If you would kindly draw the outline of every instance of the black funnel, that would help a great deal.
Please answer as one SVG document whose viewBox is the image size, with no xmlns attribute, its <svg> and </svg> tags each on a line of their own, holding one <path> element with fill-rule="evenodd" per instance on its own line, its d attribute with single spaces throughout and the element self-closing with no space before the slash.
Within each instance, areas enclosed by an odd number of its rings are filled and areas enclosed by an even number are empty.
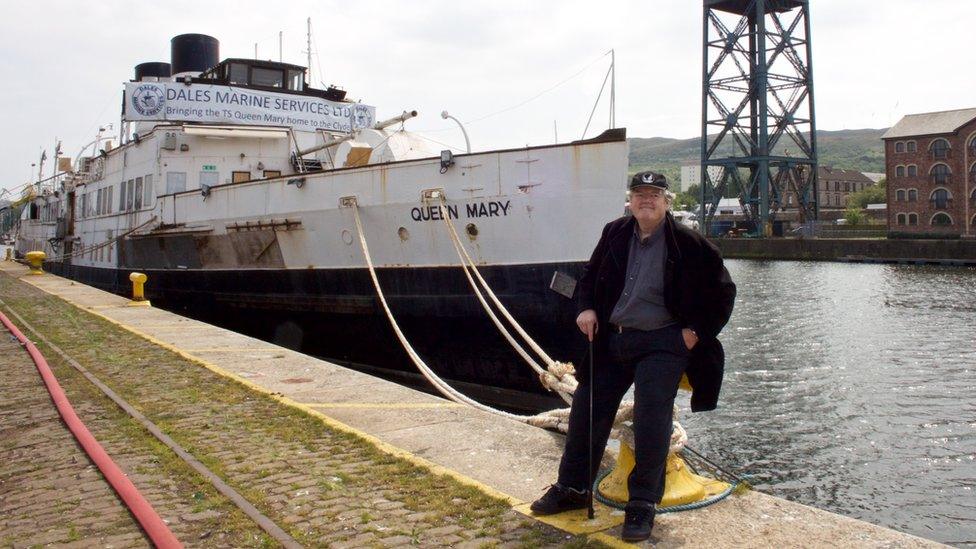
<svg viewBox="0 0 976 549">
<path fill-rule="evenodd" d="M 146 77 L 167 77 L 171 76 L 171 66 L 169 63 L 161 62 L 146 62 L 135 65 L 135 81 L 140 81 Z"/>
<path fill-rule="evenodd" d="M 182 34 L 171 39 L 171 54 L 172 74 L 177 74 L 185 72 L 203 72 L 217 65 L 219 61 L 219 41 L 213 37 L 201 34 Z"/>
</svg>

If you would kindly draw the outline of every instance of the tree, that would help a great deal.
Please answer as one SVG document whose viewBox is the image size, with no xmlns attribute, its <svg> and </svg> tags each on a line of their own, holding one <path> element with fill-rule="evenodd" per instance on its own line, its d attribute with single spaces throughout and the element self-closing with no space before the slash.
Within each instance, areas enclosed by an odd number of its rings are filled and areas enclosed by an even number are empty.
<svg viewBox="0 0 976 549">
<path fill-rule="evenodd" d="M 844 217 L 848 225 L 853 226 L 861 224 L 864 220 L 864 215 L 859 207 L 853 204 L 849 204 L 845 212 Z"/>
<path fill-rule="evenodd" d="M 855 206 L 860 209 L 866 208 L 868 204 L 886 203 L 887 199 L 886 188 L 886 179 L 881 179 L 877 184 L 869 186 L 860 191 L 850 194 L 848 198 L 848 208 Z"/>
<path fill-rule="evenodd" d="M 690 192 L 677 192 L 672 206 L 674 210 L 696 210 L 699 204 L 699 196 Z"/>
</svg>

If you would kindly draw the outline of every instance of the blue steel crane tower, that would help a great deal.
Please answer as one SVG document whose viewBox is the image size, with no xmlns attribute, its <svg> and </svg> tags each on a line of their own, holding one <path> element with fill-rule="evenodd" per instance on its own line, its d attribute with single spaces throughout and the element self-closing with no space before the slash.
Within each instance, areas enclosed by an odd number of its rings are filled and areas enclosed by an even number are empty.
<svg viewBox="0 0 976 549">
<path fill-rule="evenodd" d="M 809 0 L 704 0 L 701 172 L 702 179 L 700 216 L 702 232 L 709 234 L 721 197 L 737 193 L 744 214 L 752 224 L 751 232 L 757 236 L 770 236 L 776 216 L 786 208 L 797 208 L 800 223 L 817 219 L 817 155 L 809 9 Z"/>
</svg>

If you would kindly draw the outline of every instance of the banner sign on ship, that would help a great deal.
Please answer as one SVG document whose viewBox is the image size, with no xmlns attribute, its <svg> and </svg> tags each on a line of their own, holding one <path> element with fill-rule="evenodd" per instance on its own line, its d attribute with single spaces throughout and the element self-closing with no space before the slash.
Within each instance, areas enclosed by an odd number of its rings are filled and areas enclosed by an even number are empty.
<svg viewBox="0 0 976 549">
<path fill-rule="evenodd" d="M 166 82 L 126 82 L 124 121 L 179 121 L 213 123 L 278 126 L 286 126 L 298 131 L 326 130 L 344 132 L 370 127 L 375 123 L 375 107 L 357 103 L 342 103 L 311 96 L 259 91 L 228 86 Z"/>
</svg>

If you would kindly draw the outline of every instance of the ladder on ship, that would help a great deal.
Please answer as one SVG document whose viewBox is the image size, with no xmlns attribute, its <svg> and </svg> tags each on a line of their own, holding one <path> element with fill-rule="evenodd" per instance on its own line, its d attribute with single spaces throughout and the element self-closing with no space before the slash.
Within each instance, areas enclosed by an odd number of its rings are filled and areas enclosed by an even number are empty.
<svg viewBox="0 0 976 549">
<path fill-rule="evenodd" d="M 322 162 L 315 158 L 306 158 L 299 156 L 295 153 L 292 153 L 291 158 L 291 163 L 294 170 L 299 173 L 305 173 L 315 171 L 321 171 L 323 168 Z"/>
</svg>

